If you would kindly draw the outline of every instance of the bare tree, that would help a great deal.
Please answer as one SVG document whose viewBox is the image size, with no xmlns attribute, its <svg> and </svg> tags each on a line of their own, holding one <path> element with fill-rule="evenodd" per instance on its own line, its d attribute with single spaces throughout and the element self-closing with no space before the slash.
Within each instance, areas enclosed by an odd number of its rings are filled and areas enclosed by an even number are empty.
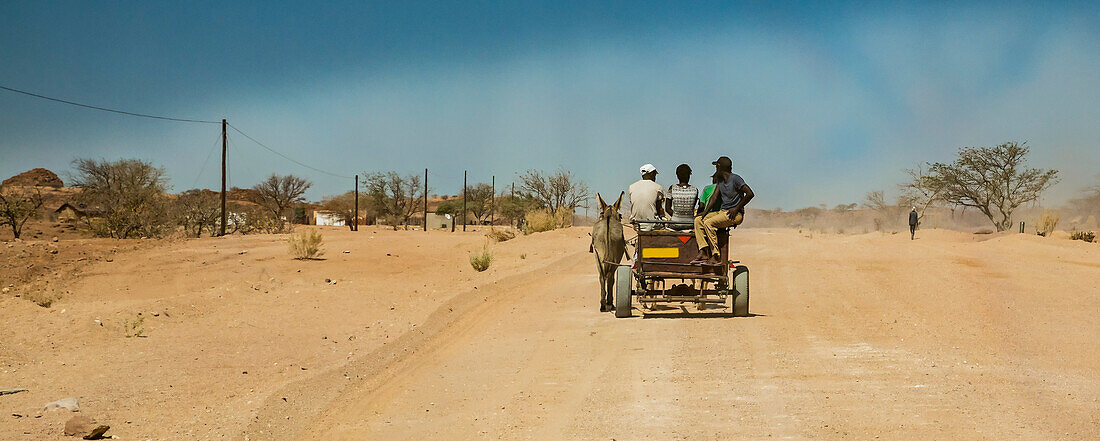
<svg viewBox="0 0 1100 441">
<path fill-rule="evenodd" d="M 948 204 L 966 207 L 974 207 L 988 217 L 998 231 L 1005 231 L 1013 225 L 1012 212 L 1022 204 L 1037 200 L 1043 191 L 1058 182 L 1058 171 L 1029 168 L 1024 166 L 1029 149 L 1025 143 L 1008 142 L 995 147 L 963 148 L 959 150 L 957 159 L 951 164 L 935 163 L 930 165 L 926 185 Z"/>
<path fill-rule="evenodd" d="M 940 200 L 940 191 L 942 191 L 926 173 L 923 166 L 919 166 L 915 169 L 906 169 L 905 171 L 910 177 L 910 181 L 899 186 L 902 193 L 899 199 L 899 204 L 903 206 L 909 206 L 917 208 L 918 216 L 918 222 L 922 219 L 927 209 L 936 205 Z"/>
<path fill-rule="evenodd" d="M 565 209 L 571 212 L 577 208 L 585 206 L 589 197 L 589 190 L 586 184 L 581 181 L 570 172 L 563 170 L 559 170 L 551 174 L 536 170 L 528 170 L 519 177 L 522 191 L 539 202 L 540 208 L 547 208 L 553 211 L 560 209 Z"/>
<path fill-rule="evenodd" d="M 325 199 L 322 204 L 323 208 L 334 212 L 340 220 L 344 222 L 350 229 L 354 230 L 355 221 L 358 215 L 355 202 L 356 195 L 354 191 L 350 191 L 341 195 L 330 197 Z M 362 195 L 360 195 L 360 207 L 367 207 Z"/>
<path fill-rule="evenodd" d="M 176 222 L 184 229 L 185 233 L 194 237 L 200 237 L 204 229 L 209 231 L 212 236 L 220 222 L 220 203 L 218 193 L 208 190 L 192 189 L 179 194 L 174 203 L 174 210 Z"/>
<path fill-rule="evenodd" d="M 896 204 L 890 204 L 886 199 L 884 191 L 873 191 L 866 194 L 862 206 L 865 208 L 873 210 L 876 214 L 874 221 L 876 230 L 882 230 L 885 225 L 898 221 L 902 213 L 900 207 Z"/>
<path fill-rule="evenodd" d="M 287 216 L 293 205 L 304 201 L 303 195 L 313 184 L 308 180 L 291 175 L 284 176 L 273 174 L 253 187 L 260 199 L 262 205 L 272 212 L 276 219 L 280 220 Z"/>
<path fill-rule="evenodd" d="M 466 209 L 474 218 L 477 224 L 480 224 L 483 219 L 488 216 L 493 204 L 493 189 L 491 185 L 487 183 L 479 183 L 466 188 Z"/>
<path fill-rule="evenodd" d="M 399 223 L 407 228 L 410 217 L 420 209 L 422 200 L 425 194 L 419 174 L 404 176 L 391 172 L 378 172 L 365 174 L 364 181 L 368 201 L 377 213 L 390 218 L 394 229 L 398 228 Z"/>
<path fill-rule="evenodd" d="M 20 238 L 23 226 L 30 219 L 38 217 L 38 210 L 43 204 L 43 199 L 40 190 L 36 187 L 23 187 L 17 188 L 13 186 L 9 188 L 0 187 L 0 226 L 6 225 L 11 227 L 15 239 Z"/>
<path fill-rule="evenodd" d="M 112 163 L 104 160 L 78 159 L 74 161 L 75 175 L 73 181 L 75 187 L 83 188 L 77 199 L 83 204 L 103 213 L 102 217 L 85 217 L 86 224 L 94 235 L 118 238 L 127 238 L 147 236 L 153 237 L 162 235 L 170 229 L 171 222 L 167 200 L 167 179 L 162 168 L 155 167 L 151 163 L 135 159 L 121 159 Z"/>
</svg>

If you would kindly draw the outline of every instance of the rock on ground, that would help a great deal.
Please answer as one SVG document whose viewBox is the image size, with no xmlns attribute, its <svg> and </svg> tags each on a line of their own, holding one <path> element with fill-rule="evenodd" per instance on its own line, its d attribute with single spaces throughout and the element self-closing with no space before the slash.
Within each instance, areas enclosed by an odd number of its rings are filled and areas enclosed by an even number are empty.
<svg viewBox="0 0 1100 441">
<path fill-rule="evenodd" d="M 45 404 L 45 411 L 59 410 L 63 409 L 68 410 L 72 412 L 79 412 L 79 406 L 77 401 L 75 398 L 69 397 L 70 398 L 65 398 L 52 402 Z"/>
</svg>

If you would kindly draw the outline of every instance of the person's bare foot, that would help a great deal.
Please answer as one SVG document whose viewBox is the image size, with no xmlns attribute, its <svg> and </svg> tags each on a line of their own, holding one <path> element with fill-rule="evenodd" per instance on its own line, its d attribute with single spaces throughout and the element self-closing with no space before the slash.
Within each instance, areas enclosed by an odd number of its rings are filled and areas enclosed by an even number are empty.
<svg viewBox="0 0 1100 441">
<path fill-rule="evenodd" d="M 709 253 L 707 252 L 705 247 L 698 253 L 696 257 L 692 260 L 690 264 L 695 265 L 699 265 L 704 264 L 709 257 Z"/>
</svg>

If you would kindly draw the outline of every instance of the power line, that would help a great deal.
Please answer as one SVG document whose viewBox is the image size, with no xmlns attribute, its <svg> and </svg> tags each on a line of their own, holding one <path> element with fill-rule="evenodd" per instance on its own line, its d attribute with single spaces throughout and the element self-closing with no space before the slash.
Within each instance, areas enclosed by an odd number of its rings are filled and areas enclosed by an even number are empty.
<svg viewBox="0 0 1100 441">
<path fill-rule="evenodd" d="M 228 126 L 243 136 L 269 151 L 281 157 L 298 165 L 320 173 L 340 178 L 349 179 L 353 179 L 353 176 L 346 176 L 316 168 L 298 161 L 275 150 L 258 141 L 231 124 L 226 123 Z"/>
<path fill-rule="evenodd" d="M 57 98 L 50 97 L 0 85 L 0 89 L 48 100 L 72 105 L 91 109 L 104 111 L 133 116 L 172 121 L 183 122 L 200 123 L 217 124 L 221 121 L 215 121 L 188 119 L 153 115 L 124 111 L 97 106 L 84 104 Z"/>
</svg>

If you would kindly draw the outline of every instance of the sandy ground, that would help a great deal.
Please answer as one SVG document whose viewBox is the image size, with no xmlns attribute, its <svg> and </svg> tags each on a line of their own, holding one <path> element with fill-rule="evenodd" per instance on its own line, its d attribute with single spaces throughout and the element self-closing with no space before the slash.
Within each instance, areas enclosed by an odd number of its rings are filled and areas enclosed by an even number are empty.
<svg viewBox="0 0 1100 441">
<path fill-rule="evenodd" d="M 486 273 L 473 272 L 466 256 L 487 244 L 481 233 L 326 229 L 327 260 L 302 262 L 288 259 L 283 236 L 254 236 L 169 242 L 84 240 L 0 245 L 4 286 L 14 285 L 0 300 L 0 389 L 23 387 L 30 391 L 0 397 L 0 439 L 59 439 L 67 413 L 42 411 L 44 403 L 69 396 L 79 399 L 82 412 L 109 424 L 120 439 L 789 439 L 1100 439 L 1100 245 L 1020 235 L 979 236 L 947 231 L 921 231 L 916 242 L 901 234 L 837 235 L 754 229 L 735 231 L 734 250 L 751 269 L 751 318 L 731 318 L 719 310 L 636 311 L 634 318 L 618 319 L 599 313 L 594 257 L 587 253 L 587 229 L 573 228 L 492 244 L 494 263 Z M 65 294 L 48 309 L 27 301 L 28 290 L 47 286 Z"/>
</svg>

